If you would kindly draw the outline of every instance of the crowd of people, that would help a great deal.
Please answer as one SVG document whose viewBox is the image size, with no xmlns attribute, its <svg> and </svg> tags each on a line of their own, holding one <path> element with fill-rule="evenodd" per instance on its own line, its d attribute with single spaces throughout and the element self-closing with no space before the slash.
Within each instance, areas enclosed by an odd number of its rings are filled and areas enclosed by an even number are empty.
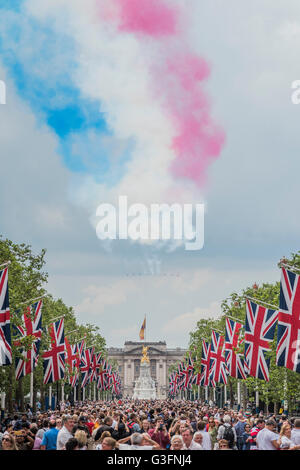
<svg viewBox="0 0 300 470">
<path fill-rule="evenodd" d="M 197 401 L 176 400 L 134 401 L 126 399 L 122 400 L 92 402 L 88 401 L 78 403 L 74 405 L 62 403 L 57 410 L 37 411 L 34 415 L 30 409 L 27 413 L 7 415 L 2 419 L 0 427 L 0 450 L 68 450 L 110 450 L 240 450 L 300 450 L 300 418 L 294 417 L 290 419 L 286 416 L 264 416 L 262 412 L 256 414 L 242 409 L 238 411 L 227 408 L 220 408 Z"/>
</svg>

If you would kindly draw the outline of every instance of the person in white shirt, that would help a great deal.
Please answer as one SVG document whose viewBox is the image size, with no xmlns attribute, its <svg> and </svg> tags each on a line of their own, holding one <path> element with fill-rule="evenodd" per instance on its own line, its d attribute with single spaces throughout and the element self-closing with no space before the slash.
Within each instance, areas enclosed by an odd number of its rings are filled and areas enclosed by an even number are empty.
<svg viewBox="0 0 300 470">
<path fill-rule="evenodd" d="M 203 448 L 200 444 L 196 443 L 193 439 L 193 433 L 191 429 L 189 428 L 187 428 L 183 431 L 182 436 L 184 442 L 184 446 L 183 449 L 186 450 L 203 450 Z"/>
<path fill-rule="evenodd" d="M 57 450 L 65 450 L 65 446 L 68 440 L 73 437 L 72 431 L 74 426 L 74 421 L 73 417 L 69 415 L 64 415 L 62 421 L 63 426 L 61 429 L 58 433 L 57 438 Z"/>
<path fill-rule="evenodd" d="M 223 419 L 224 423 L 219 426 L 218 430 L 217 439 L 218 441 L 222 439 L 228 440 L 227 434 L 230 432 L 231 435 L 232 433 L 232 439 L 229 443 L 229 447 L 232 448 L 236 448 L 237 437 L 235 429 L 231 424 L 231 418 L 229 415 L 225 415 Z"/>
<path fill-rule="evenodd" d="M 203 450 L 212 450 L 212 442 L 210 433 L 209 433 L 205 431 L 206 424 L 204 421 L 200 421 L 197 426 L 198 430 L 199 434 L 200 432 L 202 436 L 202 442 L 201 444 L 203 448 Z M 195 437 L 197 433 L 195 433 L 194 438 L 195 441 Z"/>
<path fill-rule="evenodd" d="M 158 443 L 152 440 L 148 434 L 133 433 L 132 435 L 118 441 L 117 444 L 117 448 L 120 450 L 156 450 L 160 449 L 160 447 Z M 129 441 L 130 440 L 131 441 L 131 445 L 125 443 Z"/>
<path fill-rule="evenodd" d="M 298 418 L 299 419 L 295 419 L 294 425 L 294 429 L 292 429 L 291 435 L 291 439 L 295 448 L 296 445 L 297 449 L 300 449 L 300 419 Z"/>
<path fill-rule="evenodd" d="M 267 419 L 265 426 L 262 430 L 258 432 L 256 439 L 256 442 L 258 450 L 275 450 L 279 448 L 280 448 L 279 438 L 278 434 L 274 432 L 274 429 L 276 429 L 276 422 L 273 420 L 269 419 L 268 421 Z"/>
<path fill-rule="evenodd" d="M 280 449 L 288 450 L 289 449 L 293 449 L 294 447 L 293 443 L 291 440 L 291 425 L 288 423 L 290 422 L 285 422 L 282 426 L 280 432 L 279 442 L 280 444 Z"/>
</svg>

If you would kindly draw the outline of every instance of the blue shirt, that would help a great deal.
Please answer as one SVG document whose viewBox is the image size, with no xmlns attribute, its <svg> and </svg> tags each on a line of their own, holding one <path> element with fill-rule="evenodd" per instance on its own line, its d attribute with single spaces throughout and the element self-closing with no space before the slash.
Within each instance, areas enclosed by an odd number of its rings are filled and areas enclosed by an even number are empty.
<svg viewBox="0 0 300 470">
<path fill-rule="evenodd" d="M 245 425 L 248 423 L 239 421 L 234 427 L 236 431 L 237 436 L 238 438 L 242 438 L 243 434 L 245 430 Z"/>
<path fill-rule="evenodd" d="M 59 430 L 55 428 L 52 428 L 50 429 L 44 433 L 43 438 L 41 444 L 41 446 L 45 446 L 46 448 L 46 450 L 56 450 L 57 437 Z"/>
</svg>

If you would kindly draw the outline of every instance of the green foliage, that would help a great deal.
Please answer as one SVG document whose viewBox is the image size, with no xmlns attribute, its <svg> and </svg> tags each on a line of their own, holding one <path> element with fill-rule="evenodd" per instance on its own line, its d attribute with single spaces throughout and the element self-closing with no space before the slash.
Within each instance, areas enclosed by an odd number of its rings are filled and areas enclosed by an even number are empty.
<svg viewBox="0 0 300 470">
<path fill-rule="evenodd" d="M 78 325 L 72 307 L 66 306 L 62 299 L 54 299 L 51 294 L 47 293 L 46 287 L 48 275 L 44 270 L 46 249 L 37 254 L 33 252 L 30 245 L 22 244 L 17 244 L 0 236 L 0 265 L 10 260 L 9 271 L 9 292 L 11 319 L 11 325 L 21 325 L 24 309 L 32 300 L 43 296 L 42 321 L 44 331 L 42 338 L 38 363 L 34 372 L 36 387 L 35 391 L 43 389 L 43 361 L 41 353 L 50 347 L 50 339 L 47 328 L 54 319 L 64 317 L 65 334 L 72 344 L 79 340 L 85 338 L 87 346 L 94 345 L 96 353 L 101 351 L 106 356 L 106 343 L 98 327 L 90 324 L 84 325 Z M 12 343 L 13 362 L 11 366 L 0 367 L 0 391 L 5 391 L 9 397 L 9 406 L 12 407 L 12 399 L 16 398 L 17 391 L 20 387 L 15 378 L 14 364 L 16 358 L 20 356 L 20 346 L 26 350 L 30 350 L 35 337 L 26 337 L 16 346 Z M 26 376 L 21 381 L 21 387 L 26 395 L 29 391 L 30 376 Z M 18 338 L 18 336 L 12 336 L 12 342 Z"/>
<path fill-rule="evenodd" d="M 222 315 L 216 319 L 209 318 L 199 320 L 195 330 L 190 335 L 189 349 L 191 353 L 196 359 L 196 371 L 199 371 L 201 359 L 202 339 L 210 342 L 211 338 L 211 331 L 214 329 L 222 332 L 225 336 L 225 326 L 226 316 L 230 316 L 234 319 L 239 320 L 244 326 L 246 315 L 246 296 L 251 297 L 259 302 L 264 302 L 278 308 L 279 304 L 280 282 L 273 283 L 275 284 L 264 283 L 260 286 L 255 285 L 246 288 L 240 293 L 234 292 L 226 299 L 221 303 Z M 250 397 L 254 397 L 255 389 L 259 390 L 260 398 L 267 403 L 274 402 L 280 402 L 286 398 L 289 402 L 289 408 L 295 401 L 300 399 L 300 376 L 298 373 L 276 366 L 276 356 L 277 328 L 273 340 L 270 344 L 271 348 L 269 353 L 270 361 L 270 381 L 266 382 L 249 376 L 244 382 L 245 383 Z M 282 262 L 300 269 L 300 250 L 296 253 L 292 253 L 290 259 L 283 258 Z M 236 385 L 236 379 L 229 377 L 229 384 Z M 244 354 L 244 346 L 241 346 L 236 352 Z M 278 279 L 281 273 L 278 269 Z"/>
</svg>

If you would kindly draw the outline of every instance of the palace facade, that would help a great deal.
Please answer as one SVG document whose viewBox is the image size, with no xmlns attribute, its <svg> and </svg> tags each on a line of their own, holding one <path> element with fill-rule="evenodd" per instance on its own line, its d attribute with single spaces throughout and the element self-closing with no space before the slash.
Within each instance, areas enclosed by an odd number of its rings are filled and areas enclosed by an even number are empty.
<svg viewBox="0 0 300 470">
<path fill-rule="evenodd" d="M 186 349 L 178 348 L 172 349 L 168 349 L 165 341 L 153 342 L 138 342 L 126 341 L 123 348 L 108 348 L 108 360 L 113 359 L 117 361 L 118 365 L 118 370 L 122 380 L 122 391 L 124 397 L 132 397 L 135 383 L 140 374 L 140 363 L 142 355 L 142 349 L 144 345 L 148 347 L 148 354 L 150 361 L 150 365 L 151 375 L 155 382 L 156 386 L 156 394 L 158 399 L 164 399 L 168 396 L 169 382 L 169 367 L 178 361 L 182 360 L 186 353 Z"/>
</svg>

